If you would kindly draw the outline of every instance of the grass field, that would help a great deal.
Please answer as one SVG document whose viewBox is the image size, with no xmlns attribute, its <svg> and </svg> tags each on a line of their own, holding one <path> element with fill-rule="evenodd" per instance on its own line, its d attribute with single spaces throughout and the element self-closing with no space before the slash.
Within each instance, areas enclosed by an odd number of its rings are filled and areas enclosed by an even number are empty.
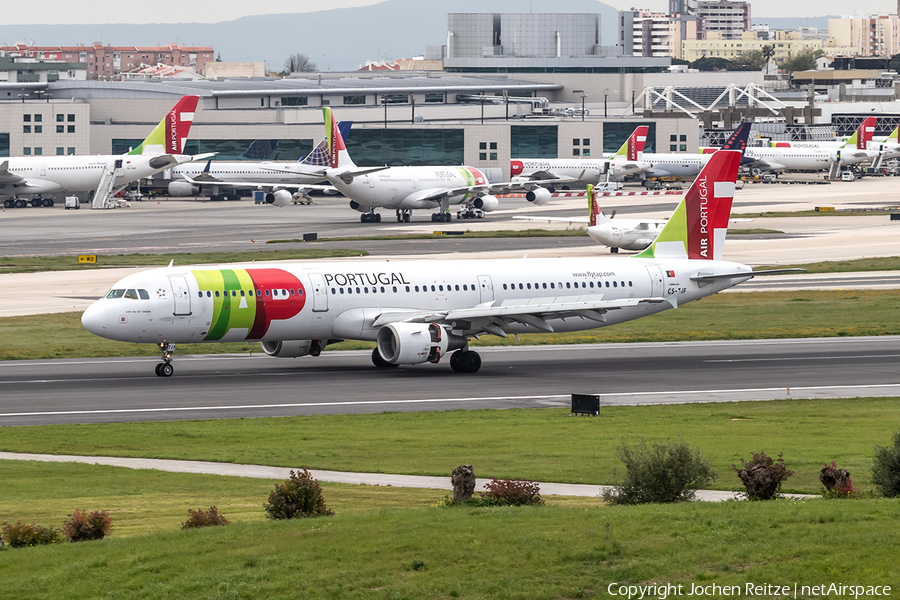
<svg viewBox="0 0 900 600">
<path fill-rule="evenodd" d="M 874 445 L 888 445 L 900 422 L 900 408 L 896 398 L 872 398 L 644 406 L 603 407 L 600 419 L 572 417 L 567 409 L 460 410 L 453 411 L 311 416 L 265 419 L 236 419 L 0 428 L 0 451 L 201 460 L 298 468 L 302 467 L 348 471 L 446 476 L 459 464 L 472 464 L 478 477 L 522 478 L 540 481 L 598 484 L 614 484 L 622 478 L 622 467 L 616 453 L 622 443 L 684 441 L 698 448 L 720 476 L 711 488 L 731 490 L 743 489 L 731 466 L 763 449 L 772 456 L 782 452 L 796 474 L 787 482 L 785 491 L 816 493 L 822 488 L 817 476 L 823 464 L 832 460 L 849 471 L 862 490 L 870 489 L 869 470 Z"/>
<path fill-rule="evenodd" d="M 609 327 L 568 334 L 523 334 L 520 339 L 489 336 L 473 342 L 473 346 L 494 345 L 551 344 L 769 338 L 886 335 L 900 334 L 900 322 L 896 319 L 900 306 L 900 295 L 894 290 L 858 290 L 854 291 L 803 291 L 720 294 L 650 317 Z M 90 334 L 80 324 L 81 313 L 56 314 L 0 318 L 5 343 L 0 348 L 0 360 L 119 356 L 150 356 L 159 354 L 155 346 L 110 341 Z M 178 345 L 177 355 L 204 353 L 234 353 L 260 351 L 258 343 L 239 343 Z M 330 350 L 373 348 L 373 343 L 349 341 L 326 348 Z"/>
</svg>

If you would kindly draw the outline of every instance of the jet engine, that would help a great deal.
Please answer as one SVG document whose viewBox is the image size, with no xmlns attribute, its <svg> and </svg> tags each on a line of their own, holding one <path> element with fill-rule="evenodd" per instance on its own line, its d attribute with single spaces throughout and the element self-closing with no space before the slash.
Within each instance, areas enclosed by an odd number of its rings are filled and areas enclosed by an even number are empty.
<svg viewBox="0 0 900 600">
<path fill-rule="evenodd" d="M 390 364 L 417 364 L 427 362 L 437 363 L 448 351 L 464 347 L 466 340 L 460 336 L 452 336 L 438 324 L 402 323 L 388 324 L 379 330 L 377 336 L 377 350 L 381 357 Z"/>
<path fill-rule="evenodd" d="M 368 212 L 369 210 L 368 208 L 363 206 L 357 202 L 351 200 L 350 205 L 351 209 L 355 210 L 359 212 L 364 213 Z"/>
<path fill-rule="evenodd" d="M 266 203 L 281 207 L 291 204 L 293 198 L 291 192 L 284 190 L 278 190 L 278 191 L 267 193 L 265 197 Z"/>
<path fill-rule="evenodd" d="M 551 194 L 546 188 L 537 188 L 526 193 L 526 200 L 538 206 L 546 204 L 551 200 Z"/>
<path fill-rule="evenodd" d="M 288 341 L 265 341 L 260 343 L 263 350 L 267 355 L 280 358 L 291 358 L 309 355 L 318 356 L 324 345 L 321 340 L 292 340 Z"/>
<path fill-rule="evenodd" d="M 486 212 L 490 212 L 499 208 L 500 202 L 494 195 L 486 195 L 475 199 L 473 203 L 475 207 L 483 210 Z"/>
<path fill-rule="evenodd" d="M 171 181 L 168 185 L 168 195 L 171 197 L 190 197 L 199 195 L 201 191 L 201 187 L 186 181 L 175 180 L 177 181 Z"/>
</svg>

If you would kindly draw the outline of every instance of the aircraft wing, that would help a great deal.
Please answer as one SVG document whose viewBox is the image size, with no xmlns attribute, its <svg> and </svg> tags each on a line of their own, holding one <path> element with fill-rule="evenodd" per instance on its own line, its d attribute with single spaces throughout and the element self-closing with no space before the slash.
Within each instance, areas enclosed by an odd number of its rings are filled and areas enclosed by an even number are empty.
<svg viewBox="0 0 900 600">
<path fill-rule="evenodd" d="M 9 162 L 8 160 L 4 160 L 0 165 L 0 184 L 12 184 L 24 182 L 24 178 L 23 178 L 18 175 L 9 172 L 8 168 Z"/>
<path fill-rule="evenodd" d="M 513 219 L 518 219 L 540 221 L 546 221 L 551 222 L 555 221 L 562 222 L 566 222 L 570 224 L 579 223 L 588 223 L 591 221 L 586 217 L 549 217 L 530 215 L 525 215 L 523 216 L 513 216 Z"/>
<path fill-rule="evenodd" d="M 245 188 L 252 188 L 267 191 L 274 191 L 282 189 L 311 190 L 316 190 L 337 193 L 337 189 L 330 185 L 322 184 L 316 184 L 257 182 L 232 182 L 221 180 L 214 178 L 192 178 L 184 174 L 184 179 L 193 184 L 200 185 L 207 184 L 213 184 L 224 187 Z"/>
<path fill-rule="evenodd" d="M 637 298 L 606 301 L 595 296 L 571 296 L 536 298 L 527 301 L 511 300 L 498 303 L 487 303 L 471 308 L 442 311 L 384 311 L 373 321 L 373 328 L 396 322 L 438 323 L 443 324 L 455 323 L 455 328 L 507 337 L 506 326 L 518 323 L 533 327 L 539 331 L 554 332 L 546 320 L 556 318 L 580 318 L 605 323 L 607 311 L 631 307 L 644 303 L 654 303 L 669 302 L 664 298 Z"/>
</svg>

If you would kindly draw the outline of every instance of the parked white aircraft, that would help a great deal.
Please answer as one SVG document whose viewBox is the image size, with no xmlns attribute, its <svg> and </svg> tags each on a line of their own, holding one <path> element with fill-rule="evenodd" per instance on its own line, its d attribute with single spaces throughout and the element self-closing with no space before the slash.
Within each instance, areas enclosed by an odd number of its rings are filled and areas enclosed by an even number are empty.
<svg viewBox="0 0 900 600">
<path fill-rule="evenodd" d="M 642 153 L 639 158 L 651 165 L 639 175 L 643 178 L 662 178 L 666 177 L 687 178 L 692 178 L 696 176 L 709 160 L 712 153 Z M 739 125 L 720 149 L 739 150 L 744 151 L 747 146 L 751 123 L 745 122 Z"/>
<path fill-rule="evenodd" d="M 619 179 L 627 175 L 634 175 L 651 167 L 648 163 L 639 158 L 644 149 L 649 129 L 649 126 L 638 126 L 616 153 L 610 156 L 596 159 L 511 159 L 510 170 L 513 182 L 523 182 L 540 181 L 560 185 L 556 180 L 576 178 L 584 184 L 598 184 L 606 181 Z"/>
<path fill-rule="evenodd" d="M 741 153 L 723 150 L 715 154 L 688 191 L 653 244 L 633 258 L 579 258 L 499 260 L 431 260 L 375 262 L 313 262 L 244 267 L 224 265 L 198 268 L 169 266 L 127 276 L 84 312 L 81 323 L 92 333 L 112 340 L 158 344 L 164 360 L 155 367 L 158 376 L 171 376 L 174 370 L 171 361 L 176 344 L 192 342 L 260 341 L 266 354 L 277 357 L 317 356 L 328 342 L 344 338 L 377 342 L 371 361 L 380 368 L 438 362 L 449 352 L 453 371 L 477 372 L 481 365 L 481 356 L 468 348 L 469 339 L 478 335 L 581 331 L 641 318 L 719 292 L 765 272 L 753 272 L 749 266 L 721 260 Z"/>
<path fill-rule="evenodd" d="M 874 132 L 877 125 L 877 121 L 876 117 L 871 116 L 864 119 L 855 132 L 848 138 L 840 140 L 776 141 L 770 142 L 770 147 L 787 148 L 805 148 L 836 149 L 834 148 L 864 150 L 868 149 L 870 142 L 874 141 Z"/>
<path fill-rule="evenodd" d="M 654 241 L 666 223 L 667 219 L 644 220 L 638 219 L 615 219 L 604 215 L 596 199 L 596 191 L 592 185 L 587 185 L 587 193 L 589 212 L 589 217 L 568 217 L 513 216 L 516 219 L 556 221 L 565 221 L 571 223 L 584 223 L 588 225 L 585 230 L 591 238 L 600 244 L 609 247 L 612 253 L 618 253 L 619 247 L 628 250 L 644 250 Z"/>
<path fill-rule="evenodd" d="M 395 209 L 397 222 L 409 222 L 412 210 L 438 208 L 439 212 L 432 214 L 432 221 L 449 221 L 453 218 L 448 209 L 451 204 L 463 204 L 457 218 L 468 218 L 498 209 L 500 203 L 494 194 L 526 191 L 526 200 L 537 205 L 546 204 L 552 196 L 543 186 L 544 182 L 531 182 L 515 183 L 509 182 L 491 183 L 483 172 L 474 167 L 456 166 L 357 167 L 351 159 L 330 108 L 324 107 L 325 122 L 331 153 L 330 167 L 325 174 L 329 182 L 351 201 L 350 206 L 361 213 L 360 222 L 380 222 L 382 216 L 374 211 L 379 207 Z M 559 180 L 565 182 L 576 180 Z"/>
<path fill-rule="evenodd" d="M 34 156 L 3 159 L 0 163 L 0 197 L 5 198 L 4 205 L 8 208 L 15 206 L 25 206 L 26 201 L 20 196 L 33 195 L 32 205 L 52 205 L 52 199 L 43 196 L 60 192 L 85 192 L 96 191 L 104 179 L 110 189 L 119 187 L 179 164 L 201 158 L 181 154 L 190 130 L 199 96 L 184 96 L 166 115 L 140 146 L 123 155 L 63 156 Z"/>
<path fill-rule="evenodd" d="M 171 174 L 172 180 L 168 186 L 168 194 L 177 197 L 195 196 L 205 192 L 210 193 L 210 200 L 224 200 L 223 190 L 239 188 L 251 188 L 265 191 L 265 202 L 279 206 L 286 206 L 292 202 L 294 192 L 306 193 L 311 190 L 337 191 L 327 183 L 324 173 L 329 164 L 329 153 L 327 140 L 323 139 L 307 156 L 294 163 L 266 161 L 208 161 L 205 166 L 195 163 L 173 168 Z M 337 124 L 345 140 L 352 125 L 351 120 Z"/>
</svg>

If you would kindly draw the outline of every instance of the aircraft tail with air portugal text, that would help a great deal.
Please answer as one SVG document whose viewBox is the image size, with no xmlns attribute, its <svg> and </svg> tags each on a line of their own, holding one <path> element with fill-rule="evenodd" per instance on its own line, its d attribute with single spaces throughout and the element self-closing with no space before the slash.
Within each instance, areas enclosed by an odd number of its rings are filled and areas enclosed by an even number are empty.
<svg viewBox="0 0 900 600">
<path fill-rule="evenodd" d="M 721 260 L 735 189 L 735 184 L 741 160 L 741 152 L 734 150 L 720 150 L 714 154 L 690 187 L 654 242 L 646 250 L 635 256 L 642 258 L 674 258 L 709 260 Z"/>
<path fill-rule="evenodd" d="M 164 154 L 177 155 L 184 154 L 185 144 L 193 121 L 199 98 L 195 95 L 185 95 L 178 102 L 165 116 L 151 133 L 139 146 L 127 153 L 131 155 L 160 155 Z"/>
<path fill-rule="evenodd" d="M 613 158 L 620 156 L 624 156 L 627 161 L 638 161 L 641 153 L 643 153 L 648 135 L 649 126 L 638 126 L 616 153 Z"/>
</svg>

